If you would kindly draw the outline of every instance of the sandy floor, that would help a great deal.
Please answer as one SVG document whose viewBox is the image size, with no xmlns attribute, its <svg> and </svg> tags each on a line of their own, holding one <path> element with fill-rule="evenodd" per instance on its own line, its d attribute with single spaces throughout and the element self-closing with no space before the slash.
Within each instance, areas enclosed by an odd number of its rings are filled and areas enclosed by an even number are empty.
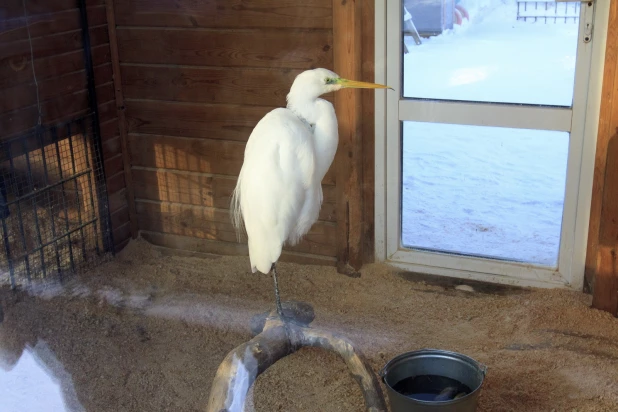
<svg viewBox="0 0 618 412">
<path fill-rule="evenodd" d="M 72 281 L 62 289 L 47 290 L 36 294 L 11 294 L 6 288 L 0 293 L 5 319 L 0 325 L 0 342 L 4 362 L 15 363 L 25 345 L 44 340 L 72 378 L 75 393 L 67 389 L 66 396 L 89 412 L 110 411 L 204 411 L 214 373 L 227 352 L 251 337 L 249 326 L 251 317 L 272 307 L 271 277 L 249 274 L 247 258 L 227 257 L 208 259 L 172 256 L 139 240 L 131 243 L 116 259 Z M 398 353 L 428 347 L 452 350 L 470 355 L 490 367 L 480 400 L 480 411 L 618 411 L 618 319 L 589 308 L 590 296 L 563 291 L 478 288 L 474 293 L 413 280 L 378 265 L 368 265 L 358 280 L 337 274 L 334 268 L 280 264 L 280 285 L 283 299 L 307 301 L 315 307 L 316 318 L 312 326 L 339 332 L 353 341 L 367 356 L 376 371 Z M 278 362 L 258 378 L 246 411 L 363 411 L 361 393 L 340 359 L 324 351 L 304 349 Z"/>
</svg>

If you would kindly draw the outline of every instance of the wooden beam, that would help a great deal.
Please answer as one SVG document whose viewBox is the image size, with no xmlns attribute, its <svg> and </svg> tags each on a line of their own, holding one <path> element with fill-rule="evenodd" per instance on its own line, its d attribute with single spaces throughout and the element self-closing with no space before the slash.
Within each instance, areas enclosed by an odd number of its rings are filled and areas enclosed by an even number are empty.
<svg viewBox="0 0 618 412">
<path fill-rule="evenodd" d="M 349 89 L 339 91 L 334 98 L 339 127 L 339 144 L 334 165 L 336 177 L 337 199 L 337 249 L 338 271 L 355 277 L 362 264 L 363 228 L 362 224 L 363 210 L 362 181 L 362 108 L 361 91 Z M 362 17 L 361 2 L 354 0 L 333 0 L 333 49 L 334 70 L 339 76 L 350 79 L 360 79 L 362 72 L 362 50 L 361 46 L 362 34 L 361 29 Z"/>
<path fill-rule="evenodd" d="M 600 114 L 598 129 L 591 207 L 587 248 L 585 278 L 588 289 L 594 289 L 594 278 L 596 271 L 599 232 L 601 221 L 601 206 L 604 185 L 606 156 L 608 140 L 612 133 L 612 112 L 618 110 L 618 106 L 613 101 L 618 98 L 618 21 L 617 1 L 614 0 L 610 6 L 610 12 L 605 57 Z"/>
<path fill-rule="evenodd" d="M 132 177 L 131 172 L 131 160 L 128 146 L 127 125 L 125 115 L 125 110 L 124 100 L 122 92 L 122 83 L 117 42 L 115 16 L 113 0 L 106 0 L 106 9 L 109 39 L 110 43 L 110 53 L 111 57 L 118 122 L 124 167 L 124 172 L 127 200 L 129 212 L 130 232 L 132 238 L 137 238 L 138 232 L 138 226 Z"/>
<path fill-rule="evenodd" d="M 616 257 L 618 250 L 618 126 L 616 132 L 609 141 L 607 152 L 603 194 L 600 218 L 599 245 L 596 257 L 596 265 L 593 295 L 593 307 L 607 311 L 618 318 L 618 269 Z"/>
<path fill-rule="evenodd" d="M 230 199 L 237 181 L 236 176 L 225 176 L 217 174 L 213 174 L 156 168 L 133 167 L 132 174 L 134 182 L 136 202 L 144 200 L 177 203 L 181 204 L 225 209 L 229 207 Z M 322 185 L 323 201 L 319 216 L 320 220 L 336 223 L 336 216 L 335 212 L 336 202 L 335 186 L 329 185 Z"/>
<path fill-rule="evenodd" d="M 223 209 L 175 203 L 138 200 L 136 204 L 138 223 L 141 231 L 147 231 L 179 235 L 200 239 L 233 243 L 237 242 L 237 234 L 230 221 L 228 209 Z M 285 245 L 284 249 L 286 250 L 327 257 L 335 255 L 335 239 L 336 226 L 328 222 L 318 221 L 312 227 L 308 234 L 297 244 L 293 246 Z"/>
<path fill-rule="evenodd" d="M 117 30 L 119 52 L 122 63 L 162 64 L 221 67 L 247 67 L 273 69 L 298 69 L 302 70 L 318 67 L 328 67 L 332 62 L 332 32 L 328 29 L 261 29 L 247 28 L 240 30 L 212 29 L 204 30 L 181 30 L 169 28 L 145 28 L 123 27 Z M 169 45 L 182 45 L 182 47 L 173 47 Z"/>
<path fill-rule="evenodd" d="M 199 256 L 214 255 L 238 255 L 248 257 L 248 250 L 247 245 L 235 242 L 215 241 L 211 240 L 173 234 L 150 231 L 142 229 L 140 232 L 140 236 L 150 243 L 156 246 L 167 248 L 169 252 L 175 254 Z M 291 262 L 303 265 L 312 265 L 335 266 L 335 259 L 327 256 L 322 256 L 291 251 L 284 249 L 279 260 L 281 262 Z"/>
<path fill-rule="evenodd" d="M 595 282 L 592 305 L 594 308 L 606 311 L 617 317 L 618 317 L 618 265 L 616 257 L 617 247 L 600 246 L 597 255 L 597 269 L 595 278 Z"/>
<path fill-rule="evenodd" d="M 152 0 L 148 1 L 138 0 L 125 0 L 118 2 L 116 7 L 118 14 L 118 24 L 125 26 L 156 27 L 213 28 L 245 29 L 249 27 L 254 28 L 315 28 L 330 29 L 332 24 L 331 7 L 330 0 L 277 1 L 269 0 L 252 0 L 248 2 L 244 0 L 203 0 L 199 1 L 191 0 Z"/>
<path fill-rule="evenodd" d="M 617 188 L 618 182 L 618 0 L 612 0 L 610 6 L 609 26 L 606 47 L 603 84 L 595 163 L 593 187 L 586 262 L 586 281 L 593 294 L 593 307 L 607 311 L 618 317 L 618 273 L 616 267 L 616 253 L 618 249 L 618 192 Z"/>
<path fill-rule="evenodd" d="M 362 218 L 363 232 L 363 263 L 371 263 L 375 261 L 375 249 L 374 244 L 375 240 L 374 221 L 375 212 L 374 208 L 375 198 L 375 90 L 362 90 L 362 178 L 363 212 Z M 363 0 L 362 5 L 362 81 L 375 82 L 375 0 Z"/>
</svg>

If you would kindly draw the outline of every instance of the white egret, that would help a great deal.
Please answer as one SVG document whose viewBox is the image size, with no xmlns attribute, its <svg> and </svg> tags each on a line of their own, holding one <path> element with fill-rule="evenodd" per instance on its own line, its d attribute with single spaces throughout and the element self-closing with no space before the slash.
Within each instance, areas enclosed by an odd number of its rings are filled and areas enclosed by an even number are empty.
<svg viewBox="0 0 618 412">
<path fill-rule="evenodd" d="M 258 271 L 267 274 L 272 270 L 277 312 L 282 316 L 275 264 L 279 258 L 284 244 L 295 245 L 310 229 L 317 219 L 323 198 L 321 183 L 334 158 L 338 143 L 338 123 L 333 105 L 319 96 L 345 88 L 389 88 L 383 85 L 343 79 L 330 70 L 319 68 L 300 73 L 295 79 L 287 96 L 287 108 L 277 108 L 266 114 L 257 124 L 250 135 L 245 149 L 244 160 L 232 198 L 231 207 L 233 224 L 238 231 L 245 229 L 248 239 L 249 256 L 252 272 Z"/>
</svg>

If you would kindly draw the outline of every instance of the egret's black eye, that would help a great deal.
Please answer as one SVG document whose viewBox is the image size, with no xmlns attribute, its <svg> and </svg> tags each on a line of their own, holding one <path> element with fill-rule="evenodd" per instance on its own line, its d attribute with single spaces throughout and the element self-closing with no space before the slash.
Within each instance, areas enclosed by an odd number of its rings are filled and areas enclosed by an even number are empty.
<svg viewBox="0 0 618 412">
<path fill-rule="evenodd" d="M 326 78 L 325 81 L 326 84 L 334 84 L 336 80 L 337 79 L 331 78 Z"/>
</svg>

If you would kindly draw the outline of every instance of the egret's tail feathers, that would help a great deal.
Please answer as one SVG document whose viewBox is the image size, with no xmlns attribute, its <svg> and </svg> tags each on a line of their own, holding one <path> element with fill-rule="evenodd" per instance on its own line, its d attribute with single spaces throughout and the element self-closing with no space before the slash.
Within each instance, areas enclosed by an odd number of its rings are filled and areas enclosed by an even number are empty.
<svg viewBox="0 0 618 412">
<path fill-rule="evenodd" d="M 240 200 L 240 188 L 241 176 L 239 176 L 237 184 L 232 194 L 230 206 L 231 221 L 236 231 L 237 238 L 238 242 L 241 242 L 242 236 L 245 232 L 244 223 L 242 215 L 242 210 Z"/>
<path fill-rule="evenodd" d="M 253 274 L 256 270 L 264 274 L 268 274 L 272 267 L 273 263 L 277 262 L 281 254 L 282 249 L 281 247 L 281 243 L 265 237 L 259 237 L 258 241 L 250 237 L 248 244 L 250 260 Z"/>
</svg>

